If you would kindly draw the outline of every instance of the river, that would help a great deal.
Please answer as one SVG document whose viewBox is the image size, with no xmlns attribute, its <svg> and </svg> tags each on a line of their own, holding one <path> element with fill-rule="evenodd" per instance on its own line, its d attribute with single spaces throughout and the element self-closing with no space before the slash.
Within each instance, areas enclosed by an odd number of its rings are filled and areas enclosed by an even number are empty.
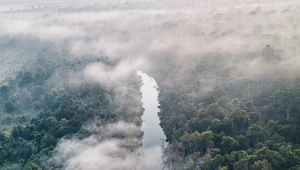
<svg viewBox="0 0 300 170">
<path fill-rule="evenodd" d="M 162 147 L 165 136 L 162 129 L 159 124 L 160 122 L 158 115 L 159 110 L 158 105 L 159 107 L 158 96 L 157 85 L 154 79 L 150 77 L 146 74 L 138 70 L 138 75 L 142 77 L 143 84 L 141 88 L 142 96 L 142 100 L 143 106 L 145 110 L 142 119 L 143 119 L 142 130 L 144 131 L 144 135 L 142 140 L 143 144 L 142 149 L 142 154 L 140 159 L 140 163 L 137 169 L 140 170 L 159 170 L 163 168 L 162 153 Z"/>
</svg>

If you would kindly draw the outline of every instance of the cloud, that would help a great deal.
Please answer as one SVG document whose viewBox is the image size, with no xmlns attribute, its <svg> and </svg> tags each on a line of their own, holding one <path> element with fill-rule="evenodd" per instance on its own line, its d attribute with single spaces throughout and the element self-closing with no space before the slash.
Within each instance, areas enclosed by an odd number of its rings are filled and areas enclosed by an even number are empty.
<svg viewBox="0 0 300 170">
<path fill-rule="evenodd" d="M 63 165 L 64 169 L 69 170 L 74 169 L 105 170 L 133 170 L 138 164 L 139 151 L 135 149 L 141 144 L 137 138 L 138 128 L 132 124 L 130 124 L 123 122 L 119 122 L 114 124 L 109 124 L 104 127 L 97 127 L 95 124 L 89 125 L 85 128 L 94 134 L 90 136 L 81 140 L 76 138 L 68 139 L 64 139 L 59 142 L 56 148 L 57 154 L 49 161 L 53 163 L 58 163 Z"/>
<path fill-rule="evenodd" d="M 194 68 L 201 64 L 205 65 L 203 59 L 211 58 L 215 67 L 232 69 L 228 76 L 237 79 L 253 77 L 267 73 L 276 73 L 287 74 L 295 73 L 299 70 L 300 38 L 300 26 L 298 22 L 300 18 L 300 1 L 266 0 L 258 0 L 254 2 L 250 0 L 214 0 L 198 1 L 192 0 L 148 1 L 98 1 L 77 3 L 73 0 L 48 2 L 32 0 L 33 8 L 29 6 L 18 10 L 17 6 L 13 5 L 14 10 L 5 10 L 1 13 L 0 34 L 0 56 L 6 68 L 2 68 L 1 72 L 8 72 L 27 64 L 32 59 L 41 55 L 41 51 L 46 48 L 56 55 L 68 61 L 107 58 L 110 65 L 100 62 L 94 62 L 87 65 L 78 71 L 78 77 L 68 77 L 68 81 L 99 83 L 107 87 L 113 87 L 116 92 L 116 101 L 117 108 L 124 116 L 138 112 L 138 108 L 128 107 L 139 98 L 139 94 L 132 93 L 135 86 L 129 83 L 136 71 L 140 70 L 158 75 L 164 81 L 157 81 L 167 87 L 176 86 L 180 87 L 190 78 L 184 68 L 165 79 L 163 78 L 171 66 Z M 138 163 L 139 151 L 127 151 L 133 145 L 139 145 L 139 139 L 126 136 L 134 134 L 139 127 L 123 122 L 117 122 L 100 128 L 92 124 L 85 127 L 94 134 L 84 139 L 79 139 L 75 136 L 71 139 L 62 139 L 56 148 L 57 154 L 51 161 L 63 164 L 65 169 L 101 169 L 105 170 L 124 169 L 133 169 Z M 157 169 L 161 160 L 155 156 L 160 154 L 159 148 L 144 149 L 145 156 L 141 160 L 140 169 Z M 267 63 L 263 58 L 261 52 L 268 43 L 282 59 L 277 63 Z M 201 82 L 201 87 L 206 91 L 211 90 L 217 83 L 216 77 L 199 75 L 193 80 Z M 204 96 L 202 91 L 198 92 L 185 86 L 187 95 L 194 97 Z M 55 82 L 61 76 L 57 75 L 51 80 Z M 149 160 L 154 157 L 160 160 Z"/>
<path fill-rule="evenodd" d="M 111 85 L 113 83 L 118 83 L 124 81 L 126 81 L 130 75 L 135 74 L 136 71 L 144 67 L 145 68 L 146 67 L 143 59 L 133 59 L 131 60 L 120 60 L 122 61 L 116 65 L 118 66 L 112 67 L 108 66 L 102 63 L 93 63 L 89 65 L 86 66 L 84 70 L 84 75 L 88 81 L 93 81 L 97 82 L 101 84 L 107 84 Z"/>
<path fill-rule="evenodd" d="M 142 154 L 140 157 L 141 161 L 138 165 L 137 168 L 137 170 L 159 170 L 163 168 L 163 159 L 162 157 L 163 155 L 161 146 L 157 146 L 155 147 L 147 148 L 143 149 Z"/>
</svg>

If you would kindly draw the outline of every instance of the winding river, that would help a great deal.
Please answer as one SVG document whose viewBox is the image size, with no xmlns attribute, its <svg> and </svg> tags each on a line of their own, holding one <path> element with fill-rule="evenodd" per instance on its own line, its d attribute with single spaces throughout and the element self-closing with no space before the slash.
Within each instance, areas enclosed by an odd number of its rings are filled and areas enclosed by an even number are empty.
<svg viewBox="0 0 300 170">
<path fill-rule="evenodd" d="M 141 88 L 142 96 L 142 100 L 143 106 L 145 110 L 142 119 L 143 119 L 142 130 L 144 131 L 142 153 L 141 160 L 139 165 L 137 169 L 140 170 L 159 170 L 163 168 L 162 163 L 162 147 L 165 136 L 159 124 L 160 123 L 159 118 L 157 114 L 159 111 L 158 105 L 159 107 L 158 96 L 157 85 L 154 79 L 150 77 L 146 74 L 140 71 L 136 72 L 141 76 L 143 83 Z"/>
</svg>

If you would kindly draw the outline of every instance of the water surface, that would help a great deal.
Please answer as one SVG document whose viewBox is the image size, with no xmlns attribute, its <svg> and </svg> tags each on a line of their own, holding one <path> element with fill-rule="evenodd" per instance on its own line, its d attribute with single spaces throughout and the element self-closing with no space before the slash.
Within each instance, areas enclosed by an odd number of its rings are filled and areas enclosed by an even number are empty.
<svg viewBox="0 0 300 170">
<path fill-rule="evenodd" d="M 154 79 L 150 77 L 144 73 L 139 71 L 138 74 L 142 77 L 143 84 L 141 88 L 142 96 L 142 100 L 143 106 L 145 110 L 142 119 L 143 119 L 142 130 L 144 131 L 142 153 L 141 162 L 138 167 L 138 170 L 157 170 L 162 169 L 162 143 L 165 138 L 163 131 L 159 124 L 160 123 L 158 115 L 157 115 L 159 111 L 158 106 L 159 106 L 158 97 L 157 85 Z"/>
</svg>

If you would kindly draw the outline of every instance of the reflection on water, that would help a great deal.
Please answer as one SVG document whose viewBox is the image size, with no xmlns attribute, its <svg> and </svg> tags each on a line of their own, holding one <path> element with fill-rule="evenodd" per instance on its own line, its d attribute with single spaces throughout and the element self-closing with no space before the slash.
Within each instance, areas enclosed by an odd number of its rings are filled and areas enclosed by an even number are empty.
<svg viewBox="0 0 300 170">
<path fill-rule="evenodd" d="M 142 96 L 142 100 L 143 106 L 145 110 L 142 118 L 143 120 L 142 129 L 144 132 L 143 141 L 142 139 L 143 145 L 143 152 L 140 163 L 138 167 L 139 170 L 157 170 L 162 169 L 162 148 L 161 150 L 162 143 L 165 138 L 165 136 L 159 124 L 160 122 L 157 113 L 159 112 L 158 105 L 159 105 L 158 98 L 158 93 L 157 88 L 156 90 L 157 85 L 154 79 L 149 77 L 148 75 L 142 72 L 138 71 L 138 75 L 142 77 L 143 84 L 141 88 Z"/>
</svg>

